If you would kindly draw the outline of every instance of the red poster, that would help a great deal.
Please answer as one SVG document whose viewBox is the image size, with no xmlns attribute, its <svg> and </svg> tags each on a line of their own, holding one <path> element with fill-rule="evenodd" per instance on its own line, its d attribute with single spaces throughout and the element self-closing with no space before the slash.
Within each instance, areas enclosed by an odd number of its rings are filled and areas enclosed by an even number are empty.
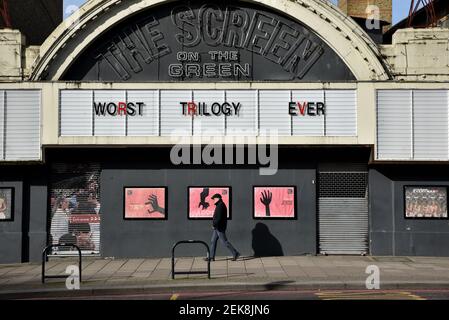
<svg viewBox="0 0 449 320">
<path fill-rule="evenodd" d="M 199 219 L 204 218 L 212 218 L 214 213 L 215 207 L 214 203 L 216 201 L 210 198 L 215 194 L 220 194 L 222 197 L 222 199 L 228 209 L 228 218 L 230 218 L 230 187 L 189 187 L 189 218 Z"/>
<path fill-rule="evenodd" d="M 295 218 L 295 187 L 254 187 L 254 218 Z"/>
<path fill-rule="evenodd" d="M 166 187 L 152 187 L 148 188 L 136 187 L 127 187 L 125 190 L 125 196 L 124 215 L 125 219 L 165 219 L 166 215 Z"/>
</svg>

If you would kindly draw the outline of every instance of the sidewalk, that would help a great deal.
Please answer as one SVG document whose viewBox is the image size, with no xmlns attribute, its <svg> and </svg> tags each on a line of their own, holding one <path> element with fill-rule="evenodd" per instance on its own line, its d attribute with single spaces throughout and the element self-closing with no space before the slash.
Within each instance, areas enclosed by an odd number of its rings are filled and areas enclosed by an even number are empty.
<svg viewBox="0 0 449 320">
<path fill-rule="evenodd" d="M 19 296 L 32 296 L 58 293 L 64 295 L 107 293 L 111 294 L 123 292 L 153 293 L 190 291 L 253 290 L 345 289 L 366 289 L 365 282 L 368 275 L 365 271 L 367 266 L 376 264 L 380 269 L 380 281 L 381 289 L 402 289 L 449 288 L 449 258 L 417 257 L 308 256 L 285 256 L 260 258 L 244 257 L 235 262 L 225 257 L 218 257 L 216 262 L 211 262 L 211 273 L 212 279 L 208 280 L 206 275 L 177 275 L 175 280 L 171 280 L 171 262 L 170 258 L 156 259 L 117 259 L 85 258 L 83 262 L 83 268 L 81 290 L 68 291 L 65 286 L 65 279 L 48 279 L 46 284 L 41 284 L 41 264 L 32 264 L 0 265 L 0 298 Z M 207 263 L 197 256 L 196 258 L 179 258 L 176 262 L 176 271 L 193 271 L 206 270 Z M 51 258 L 47 265 L 47 274 L 64 274 L 67 266 L 77 262 L 72 258 Z"/>
</svg>

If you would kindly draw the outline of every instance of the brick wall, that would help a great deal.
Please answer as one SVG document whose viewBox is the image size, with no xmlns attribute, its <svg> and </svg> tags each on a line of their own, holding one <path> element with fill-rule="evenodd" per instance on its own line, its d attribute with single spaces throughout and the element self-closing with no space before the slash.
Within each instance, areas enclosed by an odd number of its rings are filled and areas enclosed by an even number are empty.
<svg viewBox="0 0 449 320">
<path fill-rule="evenodd" d="M 338 6 L 339 4 L 340 9 L 348 15 L 353 17 L 362 18 L 366 18 L 367 16 L 366 9 L 368 5 L 376 5 L 380 8 L 381 20 L 391 23 L 392 19 L 392 0 L 340 0 Z"/>
</svg>

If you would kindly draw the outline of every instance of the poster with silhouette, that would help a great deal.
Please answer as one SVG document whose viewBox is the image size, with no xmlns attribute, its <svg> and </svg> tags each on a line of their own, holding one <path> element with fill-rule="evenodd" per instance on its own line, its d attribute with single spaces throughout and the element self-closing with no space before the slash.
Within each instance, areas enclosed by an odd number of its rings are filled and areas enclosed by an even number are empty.
<svg viewBox="0 0 449 320">
<path fill-rule="evenodd" d="M 447 187 L 423 187 L 407 186 L 405 189 L 405 214 L 406 218 L 448 219 L 448 214 L 447 205 L 448 201 L 447 196 Z"/>
<path fill-rule="evenodd" d="M 259 219 L 271 219 L 275 218 L 286 219 L 296 219 L 296 210 L 295 206 L 296 198 L 296 188 L 293 186 L 282 187 L 284 186 L 258 186 L 253 188 L 253 202 L 254 218 Z"/>
<path fill-rule="evenodd" d="M 188 219 L 212 219 L 214 214 L 215 206 L 215 200 L 211 198 L 215 194 L 221 195 L 223 201 L 228 209 L 228 219 L 232 218 L 231 217 L 231 212 L 230 199 L 231 201 L 230 187 L 189 187 L 188 192 L 188 201 L 189 199 L 188 208 Z"/>
<path fill-rule="evenodd" d="M 0 188 L 0 222 L 3 221 L 9 221 L 13 220 L 13 192 L 14 188 Z"/>
<path fill-rule="evenodd" d="M 124 194 L 124 219 L 166 219 L 167 217 L 167 187 L 125 187 Z"/>
</svg>

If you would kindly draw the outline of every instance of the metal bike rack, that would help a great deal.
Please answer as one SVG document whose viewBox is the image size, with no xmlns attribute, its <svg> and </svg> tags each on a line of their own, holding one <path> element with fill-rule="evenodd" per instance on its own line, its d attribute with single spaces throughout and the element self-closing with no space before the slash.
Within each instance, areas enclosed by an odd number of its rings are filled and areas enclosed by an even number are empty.
<svg viewBox="0 0 449 320">
<path fill-rule="evenodd" d="M 70 276 L 68 275 L 45 275 L 45 267 L 46 263 L 48 260 L 48 251 L 53 248 L 58 247 L 58 248 L 63 247 L 68 247 L 76 249 L 78 252 L 79 262 L 78 260 L 79 274 L 80 283 L 82 280 L 82 259 L 81 250 L 77 245 L 71 244 L 53 244 L 46 247 L 45 247 L 42 253 L 42 283 L 45 283 L 45 279 L 48 278 L 66 278 Z"/>
<path fill-rule="evenodd" d="M 203 241 L 199 240 L 185 240 L 181 241 L 178 241 L 172 248 L 172 279 L 175 279 L 175 275 L 178 274 L 206 274 L 208 275 L 208 279 L 211 279 L 210 272 L 210 250 L 208 244 Z M 189 271 L 191 272 L 185 271 L 175 272 L 175 251 L 176 247 L 181 244 L 202 244 L 206 247 L 207 251 L 207 271 Z"/>
</svg>

